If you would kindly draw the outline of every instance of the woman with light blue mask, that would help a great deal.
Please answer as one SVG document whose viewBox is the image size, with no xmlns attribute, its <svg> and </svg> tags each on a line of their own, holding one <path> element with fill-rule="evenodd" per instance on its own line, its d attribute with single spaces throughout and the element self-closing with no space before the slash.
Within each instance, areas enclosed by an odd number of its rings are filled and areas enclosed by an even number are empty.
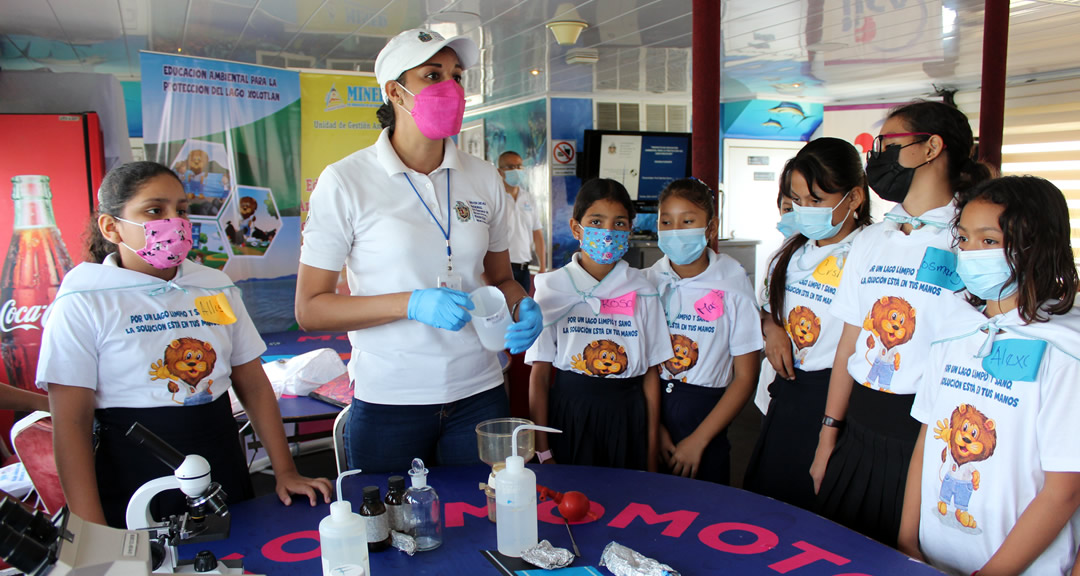
<svg viewBox="0 0 1080 576">
<path fill-rule="evenodd" d="M 660 195 L 658 217 L 659 246 L 666 255 L 644 273 L 656 285 L 666 315 L 674 356 L 660 366 L 661 386 L 659 441 L 661 464 L 675 474 L 725 484 L 730 480 L 730 449 L 726 429 L 752 395 L 758 374 L 761 340 L 756 303 L 752 286 L 743 267 L 730 256 L 717 253 L 707 247 L 708 242 L 716 239 L 718 226 L 713 192 L 703 183 L 693 178 L 672 181 Z"/>
<path fill-rule="evenodd" d="M 817 434 L 825 407 L 831 370 L 843 323 L 828 313 L 852 242 L 870 221 L 866 182 L 858 152 L 846 141 L 833 138 L 822 138 L 809 142 L 784 168 L 780 193 L 792 201 L 795 232 L 770 260 L 770 270 L 761 323 L 765 339 L 766 358 L 777 375 L 768 388 L 769 397 L 765 420 L 743 484 L 750 490 L 808 509 L 814 509 L 816 499 L 810 474 L 790 474 L 792 470 L 809 470 L 817 444 Z"/>
</svg>

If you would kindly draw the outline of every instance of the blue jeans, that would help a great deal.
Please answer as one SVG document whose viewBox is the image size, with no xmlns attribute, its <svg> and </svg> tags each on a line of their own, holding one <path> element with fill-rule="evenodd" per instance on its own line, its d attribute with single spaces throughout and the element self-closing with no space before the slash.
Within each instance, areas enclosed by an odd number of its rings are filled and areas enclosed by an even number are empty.
<svg viewBox="0 0 1080 576">
<path fill-rule="evenodd" d="M 349 469 L 360 469 L 367 473 L 392 473 L 403 474 L 410 469 L 412 459 L 418 457 L 424 460 L 426 466 L 480 464 L 475 429 L 476 425 L 485 420 L 509 416 L 509 403 L 502 385 L 451 403 L 427 405 L 390 405 L 367 403 L 356 399 L 352 402 L 343 436 Z"/>
</svg>

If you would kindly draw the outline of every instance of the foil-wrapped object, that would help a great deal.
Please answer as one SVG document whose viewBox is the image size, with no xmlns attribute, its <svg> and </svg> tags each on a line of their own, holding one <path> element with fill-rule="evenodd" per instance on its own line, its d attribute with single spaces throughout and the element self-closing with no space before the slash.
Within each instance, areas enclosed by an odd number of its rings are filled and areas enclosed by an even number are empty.
<svg viewBox="0 0 1080 576">
<path fill-rule="evenodd" d="M 391 545 L 395 548 L 411 556 L 413 556 L 417 550 L 416 540 L 411 535 L 396 531 L 391 531 Z"/>
<path fill-rule="evenodd" d="M 616 576 L 680 576 L 678 572 L 667 565 L 646 557 L 635 551 L 613 541 L 607 545 L 602 553 L 599 565 L 605 567 Z"/>
<path fill-rule="evenodd" d="M 546 570 L 550 570 L 570 566 L 574 559 L 574 554 L 567 549 L 554 547 L 548 540 L 541 540 L 539 543 L 523 551 L 521 557 L 524 561 Z"/>
</svg>

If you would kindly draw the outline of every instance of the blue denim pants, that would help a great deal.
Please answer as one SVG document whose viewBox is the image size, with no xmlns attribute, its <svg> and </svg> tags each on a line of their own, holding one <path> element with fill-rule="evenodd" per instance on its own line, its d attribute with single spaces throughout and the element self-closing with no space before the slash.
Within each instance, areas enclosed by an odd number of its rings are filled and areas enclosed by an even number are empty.
<svg viewBox="0 0 1080 576">
<path fill-rule="evenodd" d="M 422 458 L 426 465 L 467 465 L 480 463 L 475 430 L 476 425 L 485 420 L 509 416 L 509 403 L 502 385 L 457 401 L 444 404 L 418 405 L 390 405 L 367 403 L 354 398 L 344 433 L 345 447 L 349 469 L 360 469 L 366 473 L 390 473 L 403 474 L 410 469 L 412 458 Z"/>
</svg>

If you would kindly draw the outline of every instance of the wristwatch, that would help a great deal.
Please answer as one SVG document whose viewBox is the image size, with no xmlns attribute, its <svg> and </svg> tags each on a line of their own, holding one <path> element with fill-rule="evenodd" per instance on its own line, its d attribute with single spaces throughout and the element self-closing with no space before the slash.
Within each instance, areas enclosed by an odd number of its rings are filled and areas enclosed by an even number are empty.
<svg viewBox="0 0 1080 576">
<path fill-rule="evenodd" d="M 551 450 L 544 450 L 546 451 L 538 452 L 536 453 L 539 463 L 543 463 L 552 458 Z"/>
<path fill-rule="evenodd" d="M 821 425 L 835 428 L 839 430 L 843 429 L 846 423 L 842 420 L 838 420 L 831 417 L 825 414 L 822 419 Z"/>
</svg>

